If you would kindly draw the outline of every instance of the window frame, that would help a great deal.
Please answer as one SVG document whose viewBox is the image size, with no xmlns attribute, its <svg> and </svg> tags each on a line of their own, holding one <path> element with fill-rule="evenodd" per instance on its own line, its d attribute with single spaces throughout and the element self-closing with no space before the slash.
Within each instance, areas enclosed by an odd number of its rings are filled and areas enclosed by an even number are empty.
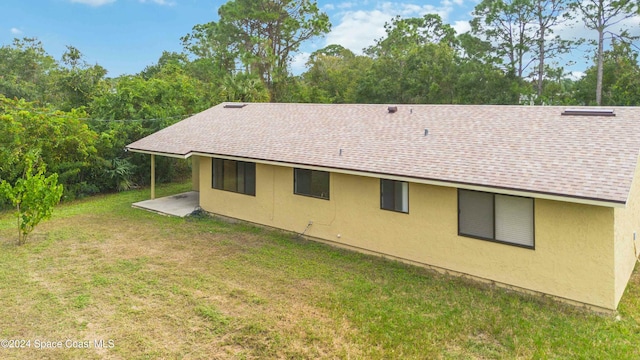
<svg viewBox="0 0 640 360">
<path fill-rule="evenodd" d="M 325 200 L 330 200 L 331 178 L 331 173 L 327 171 L 316 170 L 300 168 L 293 168 L 293 194 L 297 195 L 315 198 Z M 326 197 L 315 195 L 311 193 L 311 185 L 313 182 L 313 173 L 320 173 L 327 174 L 327 186 Z M 309 172 L 309 185 L 310 189 L 309 193 L 300 192 L 298 188 L 298 171 L 302 171 Z"/>
<path fill-rule="evenodd" d="M 535 250 L 536 240 L 536 230 L 535 207 L 535 198 L 505 194 L 501 194 L 472 190 L 462 189 L 458 188 L 457 195 L 458 227 L 458 235 L 464 237 L 477 239 L 507 245 L 533 250 Z M 497 221 L 496 214 L 496 195 L 523 199 L 527 199 L 531 201 L 532 241 L 532 245 L 527 245 L 509 241 L 497 239 L 496 232 L 496 225 Z M 492 195 L 493 225 L 493 237 L 487 237 L 465 233 L 461 232 L 461 219 L 460 198 L 460 194 L 462 191 L 488 194 Z"/>
<path fill-rule="evenodd" d="M 380 178 L 380 209 L 388 211 L 396 212 L 398 213 L 409 214 L 409 202 L 410 204 L 409 195 L 409 186 L 410 188 L 409 182 L 396 180 L 386 179 Z M 406 196 L 402 195 L 403 201 L 406 197 L 406 211 L 401 209 L 391 208 L 384 207 L 383 184 L 386 181 L 394 183 L 394 190 L 395 188 L 395 184 L 399 183 L 402 184 L 406 184 Z M 395 191 L 394 193 L 394 201 L 395 199 Z M 395 200 L 394 203 L 395 205 Z"/>
<path fill-rule="evenodd" d="M 212 158 L 211 165 L 211 175 L 212 173 L 211 185 L 212 189 L 252 196 L 256 197 L 256 164 L 252 162 L 218 158 Z M 235 174 L 233 175 L 233 182 L 235 182 L 235 190 L 226 187 L 228 181 L 232 180 L 231 178 L 225 178 L 225 170 L 230 162 L 234 162 Z M 221 167 L 222 173 L 217 180 L 216 164 L 217 160 L 221 162 Z M 242 190 L 238 189 L 240 184 L 242 184 L 243 188 Z M 216 183 L 221 180 L 223 184 L 218 184 Z M 251 170 L 247 172 L 247 166 Z M 254 181 L 247 181 L 247 179 L 252 179 Z M 243 179 L 239 179 L 241 175 Z"/>
</svg>

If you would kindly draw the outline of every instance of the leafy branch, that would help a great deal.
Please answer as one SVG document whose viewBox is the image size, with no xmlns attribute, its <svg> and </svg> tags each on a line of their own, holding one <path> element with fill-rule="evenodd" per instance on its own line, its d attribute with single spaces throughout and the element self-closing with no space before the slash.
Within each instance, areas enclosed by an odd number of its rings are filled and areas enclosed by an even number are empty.
<svg viewBox="0 0 640 360">
<path fill-rule="evenodd" d="M 49 219 L 52 214 L 54 206 L 59 203 L 61 197 L 63 192 L 63 186 L 58 184 L 58 175 L 55 173 L 49 176 L 45 176 L 45 172 L 46 168 L 44 164 L 39 166 L 34 175 L 36 154 L 30 153 L 25 160 L 26 164 L 25 171 L 22 177 L 16 180 L 13 186 L 4 179 L 0 184 L 0 195 L 6 197 L 16 209 L 18 232 L 18 244 L 21 245 L 25 243 L 28 236 L 39 223 L 43 220 Z"/>
</svg>

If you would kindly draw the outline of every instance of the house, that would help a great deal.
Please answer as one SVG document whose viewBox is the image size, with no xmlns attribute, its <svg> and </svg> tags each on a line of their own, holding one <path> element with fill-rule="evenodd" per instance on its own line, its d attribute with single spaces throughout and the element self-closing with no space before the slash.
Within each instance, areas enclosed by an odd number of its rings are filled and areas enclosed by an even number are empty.
<svg viewBox="0 0 640 360">
<path fill-rule="evenodd" d="M 616 310 L 637 261 L 640 225 L 640 185 L 638 165 L 640 150 L 640 108 L 616 107 L 612 109 L 517 106 L 419 105 L 239 104 L 225 102 L 129 145 L 128 150 L 153 155 L 193 159 L 194 189 L 199 191 L 199 205 L 207 212 L 299 233 L 324 242 L 479 279 L 516 289 L 544 294 L 597 309 Z"/>
</svg>

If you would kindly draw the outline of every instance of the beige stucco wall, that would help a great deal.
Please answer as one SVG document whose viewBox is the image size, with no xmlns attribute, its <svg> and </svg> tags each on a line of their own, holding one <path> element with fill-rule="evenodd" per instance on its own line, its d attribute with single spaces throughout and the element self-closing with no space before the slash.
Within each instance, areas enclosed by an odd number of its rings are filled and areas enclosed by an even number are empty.
<svg viewBox="0 0 640 360">
<path fill-rule="evenodd" d="M 615 300 L 616 306 L 621 298 L 635 266 L 638 255 L 637 251 L 640 250 L 640 173 L 636 170 L 629 198 L 625 208 L 615 208 L 615 215 Z M 634 232 L 636 235 L 634 241 Z"/>
<path fill-rule="evenodd" d="M 300 233 L 313 221 L 305 235 L 425 264 L 597 306 L 612 309 L 616 307 L 613 238 L 614 229 L 613 209 L 602 207 L 536 199 L 535 204 L 536 235 L 535 250 L 457 236 L 457 189 L 412 183 L 409 187 L 409 215 L 380 209 L 379 198 L 380 179 L 334 173 L 330 177 L 330 201 L 293 194 L 293 168 L 256 164 L 256 197 L 211 189 L 211 158 L 201 158 L 200 173 L 200 205 L 205 211 Z"/>
</svg>

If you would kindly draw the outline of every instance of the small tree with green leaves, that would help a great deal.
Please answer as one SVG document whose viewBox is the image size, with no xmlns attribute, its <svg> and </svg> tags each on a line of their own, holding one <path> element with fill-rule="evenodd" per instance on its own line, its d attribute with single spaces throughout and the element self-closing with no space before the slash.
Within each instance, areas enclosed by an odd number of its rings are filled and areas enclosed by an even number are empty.
<svg viewBox="0 0 640 360">
<path fill-rule="evenodd" d="M 58 175 L 55 173 L 49 176 L 45 176 L 45 165 L 38 166 L 36 174 L 33 174 L 34 170 L 34 161 L 32 157 L 27 157 L 25 171 L 23 176 L 17 180 L 13 186 L 4 179 L 0 184 L 0 194 L 7 198 L 16 209 L 17 220 L 18 224 L 18 245 L 23 245 L 26 241 L 28 236 L 40 221 L 45 220 L 51 217 L 55 205 L 59 203 L 63 192 L 63 186 L 58 184 Z"/>
</svg>

